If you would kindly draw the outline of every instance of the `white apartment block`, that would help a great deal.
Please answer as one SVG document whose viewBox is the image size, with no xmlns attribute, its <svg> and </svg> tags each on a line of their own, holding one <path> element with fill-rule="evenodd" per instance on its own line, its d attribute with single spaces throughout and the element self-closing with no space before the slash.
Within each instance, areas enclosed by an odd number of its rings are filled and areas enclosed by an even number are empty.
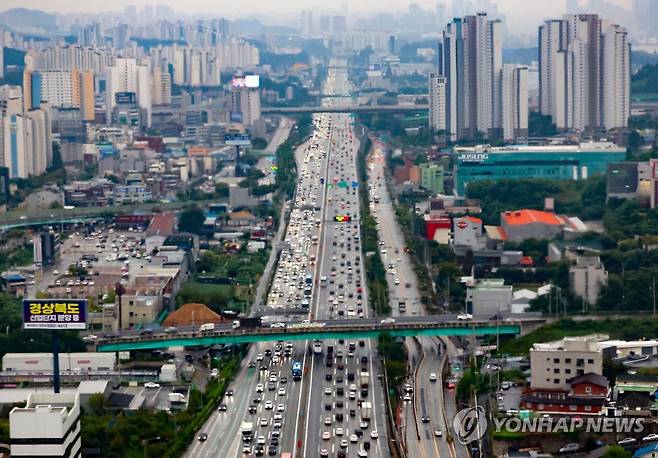
<svg viewBox="0 0 658 458">
<path fill-rule="evenodd" d="M 528 68 L 524 66 L 517 66 L 513 64 L 505 64 L 503 68 L 502 81 L 502 119 L 503 139 L 507 141 L 511 141 L 518 138 L 527 138 L 528 134 Z"/>
<path fill-rule="evenodd" d="M 25 408 L 14 407 L 9 415 L 11 457 L 29 456 L 76 457 L 81 456 L 81 446 L 80 402 L 78 393 L 70 394 L 33 393 L 29 395 Z"/>
<path fill-rule="evenodd" d="M 151 71 L 149 62 L 138 63 L 137 58 L 116 58 L 114 65 L 107 67 L 106 90 L 106 106 L 108 114 L 108 119 L 111 119 L 111 113 L 116 104 L 115 98 L 116 94 L 125 92 L 134 93 L 136 98 L 137 105 L 146 112 L 146 125 L 151 126 L 152 98 Z"/>
<path fill-rule="evenodd" d="M 531 377 L 531 386 L 533 390 L 549 389 L 564 390 L 570 390 L 569 381 L 574 377 L 590 373 L 602 375 L 603 348 L 607 347 L 599 343 L 607 338 L 607 336 L 589 335 L 590 336 L 566 337 L 558 341 L 534 344 L 530 351 Z"/>
<path fill-rule="evenodd" d="M 563 19 L 547 20 L 539 29 L 540 67 L 540 110 L 543 115 L 551 115 L 558 129 L 581 132 L 587 130 L 610 129 L 626 127 L 630 113 L 630 47 L 625 29 L 602 20 L 596 14 L 565 15 Z"/>
<path fill-rule="evenodd" d="M 431 72 L 428 77 L 429 99 L 429 127 L 432 132 L 442 131 L 446 131 L 446 90 L 447 82 L 445 77 L 441 76 L 435 72 Z"/>
</svg>

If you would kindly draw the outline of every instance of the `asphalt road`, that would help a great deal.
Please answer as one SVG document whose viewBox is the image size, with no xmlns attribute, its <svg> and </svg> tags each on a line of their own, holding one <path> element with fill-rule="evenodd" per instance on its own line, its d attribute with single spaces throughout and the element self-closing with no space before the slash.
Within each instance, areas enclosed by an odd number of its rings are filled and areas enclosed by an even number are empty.
<svg viewBox="0 0 658 458">
<path fill-rule="evenodd" d="M 348 456 L 356 456 L 356 452 L 370 446 L 368 456 L 389 456 L 386 443 L 384 401 L 380 380 L 376 376 L 379 372 L 379 363 L 375 351 L 376 341 L 351 342 L 355 351 L 350 351 L 350 341 L 325 340 L 322 344 L 321 352 L 310 357 L 310 376 L 305 385 L 309 389 L 304 395 L 305 404 L 300 410 L 303 425 L 302 456 L 315 457 L 324 454 L 334 458 L 341 449 Z M 359 145 L 351 127 L 351 118 L 347 115 L 331 115 L 332 126 L 327 183 L 324 205 L 323 230 L 320 242 L 319 275 L 326 278 L 313 302 L 313 309 L 316 319 L 356 319 L 369 316 L 368 310 L 358 223 L 360 212 L 358 190 L 350 184 L 357 180 L 356 157 Z M 325 93 L 346 96 L 349 91 L 346 71 L 342 69 L 330 69 Z M 371 403 L 370 421 L 361 421 L 363 403 Z M 362 369 L 367 370 L 367 391 L 361 391 L 359 379 Z M 350 98 L 337 97 L 324 100 L 329 105 L 347 103 Z M 337 222 L 334 217 L 349 214 L 353 222 Z M 379 438 L 369 437 L 372 431 L 377 431 Z M 333 355 L 328 357 L 329 347 L 333 347 Z M 354 381 L 348 380 L 353 375 Z"/>
</svg>

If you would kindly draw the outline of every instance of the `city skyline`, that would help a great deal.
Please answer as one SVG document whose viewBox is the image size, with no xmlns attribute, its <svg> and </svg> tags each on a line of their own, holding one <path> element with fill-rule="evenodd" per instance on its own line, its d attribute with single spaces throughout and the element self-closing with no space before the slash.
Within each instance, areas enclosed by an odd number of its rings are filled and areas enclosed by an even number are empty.
<svg viewBox="0 0 658 458">
<path fill-rule="evenodd" d="M 41 0 L 6 0 L 5 5 L 7 10 L 14 8 L 28 8 L 56 14 L 82 14 L 121 13 L 126 6 L 132 5 L 139 9 L 150 6 L 163 5 L 171 8 L 179 15 L 215 14 L 232 18 L 256 17 L 273 22 L 283 20 L 287 22 L 297 24 L 300 8 L 312 9 L 316 12 L 341 12 L 341 4 L 328 9 L 326 3 L 315 0 L 304 1 L 302 5 L 292 0 L 282 0 L 274 6 L 269 2 L 262 0 L 255 0 L 250 3 L 251 7 L 246 10 L 241 4 L 231 3 L 217 5 L 205 0 L 192 0 L 185 3 L 184 12 L 181 8 L 181 3 L 173 0 L 143 0 L 115 2 L 110 7 L 107 3 L 95 2 L 86 2 L 82 0 L 66 0 L 57 2 L 55 9 L 52 3 Z M 565 13 L 567 6 L 567 0 L 533 2 L 533 10 L 527 11 L 525 0 L 499 0 L 494 2 L 506 17 L 509 27 L 525 34 L 532 32 L 546 18 L 559 16 Z M 425 9 L 433 10 L 438 2 L 451 6 L 454 0 L 410 0 L 406 2 L 400 2 L 393 0 L 366 0 L 355 4 L 349 4 L 349 12 L 356 15 L 386 13 L 406 12 L 413 3 Z M 606 0 L 606 2 L 629 9 L 633 6 L 631 0 Z M 581 0 L 580 5 L 585 6 L 592 0 Z M 471 1 L 477 5 L 478 1 Z M 446 24 L 440 24 L 441 28 Z"/>
</svg>

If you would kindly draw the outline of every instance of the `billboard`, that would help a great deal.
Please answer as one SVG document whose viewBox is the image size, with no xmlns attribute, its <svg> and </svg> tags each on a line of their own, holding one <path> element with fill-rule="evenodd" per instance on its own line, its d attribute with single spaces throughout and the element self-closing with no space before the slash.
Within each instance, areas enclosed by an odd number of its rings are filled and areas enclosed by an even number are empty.
<svg viewBox="0 0 658 458">
<path fill-rule="evenodd" d="M 225 144 L 232 146 L 247 146 L 251 145 L 251 142 L 249 134 L 225 134 Z"/>
<path fill-rule="evenodd" d="M 87 301 L 84 299 L 23 299 L 23 325 L 24 329 L 75 329 L 82 330 L 86 329 L 86 311 Z"/>
<path fill-rule="evenodd" d="M 136 96 L 134 92 L 119 92 L 115 94 L 115 103 L 118 104 L 135 104 L 136 102 Z"/>
<path fill-rule="evenodd" d="M 249 88 L 258 88 L 259 86 L 259 75 L 246 75 L 244 79 L 245 81 L 245 86 Z"/>
<path fill-rule="evenodd" d="M 237 88 L 245 87 L 248 88 L 258 88 L 260 84 L 259 81 L 259 75 L 248 75 L 244 76 L 237 76 L 233 77 L 232 82 L 232 87 Z"/>
</svg>

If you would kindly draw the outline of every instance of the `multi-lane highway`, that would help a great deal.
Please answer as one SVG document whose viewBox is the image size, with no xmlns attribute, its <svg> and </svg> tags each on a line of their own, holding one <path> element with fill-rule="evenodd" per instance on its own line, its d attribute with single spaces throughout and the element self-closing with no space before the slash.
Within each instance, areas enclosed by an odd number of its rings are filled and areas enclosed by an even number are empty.
<svg viewBox="0 0 658 458">
<path fill-rule="evenodd" d="M 379 377 L 379 361 L 375 353 L 376 341 L 355 340 L 330 340 L 313 344 L 313 355 L 306 360 L 310 365 L 309 376 L 306 380 L 300 415 L 302 457 L 388 456 L 382 386 Z M 322 231 L 319 243 L 319 290 L 312 303 L 312 314 L 319 320 L 364 319 L 370 315 L 364 274 L 359 225 L 360 214 L 357 181 L 356 159 L 359 143 L 354 134 L 351 118 L 344 113 L 330 116 L 332 128 L 323 204 Z M 351 102 L 347 71 L 343 68 L 332 68 L 329 73 L 323 93 L 335 95 L 324 100 L 326 105 L 335 106 Z"/>
</svg>

